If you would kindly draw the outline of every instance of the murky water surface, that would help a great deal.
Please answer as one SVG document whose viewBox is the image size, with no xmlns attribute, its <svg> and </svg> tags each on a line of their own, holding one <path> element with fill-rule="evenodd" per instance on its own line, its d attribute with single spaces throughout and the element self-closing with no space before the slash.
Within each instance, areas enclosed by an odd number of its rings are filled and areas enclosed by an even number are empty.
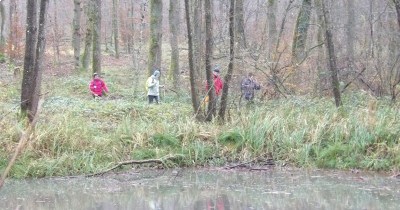
<svg viewBox="0 0 400 210">
<path fill-rule="evenodd" d="M 31 180 L 8 180 L 5 185 L 0 191 L 0 209 L 24 209 L 28 210 L 41 209 L 89 209 L 137 209 L 141 210 L 154 209 L 172 210 L 187 209 L 201 210 L 205 209 L 222 210 L 247 209 L 337 209 L 400 209 L 400 180 L 382 175 L 329 171 L 275 170 L 264 171 L 225 171 L 207 170 L 195 171 L 191 170 L 169 171 L 145 171 L 91 178 L 59 178 Z"/>
</svg>

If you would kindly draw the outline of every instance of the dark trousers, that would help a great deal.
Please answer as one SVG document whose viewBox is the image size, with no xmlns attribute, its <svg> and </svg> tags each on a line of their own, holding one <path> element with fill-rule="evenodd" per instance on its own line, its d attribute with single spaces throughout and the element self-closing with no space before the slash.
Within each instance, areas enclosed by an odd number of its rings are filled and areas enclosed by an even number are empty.
<svg viewBox="0 0 400 210">
<path fill-rule="evenodd" d="M 153 100 L 155 100 L 157 104 L 159 103 L 158 98 L 158 96 L 150 95 L 148 95 L 149 104 L 153 103 Z"/>
</svg>

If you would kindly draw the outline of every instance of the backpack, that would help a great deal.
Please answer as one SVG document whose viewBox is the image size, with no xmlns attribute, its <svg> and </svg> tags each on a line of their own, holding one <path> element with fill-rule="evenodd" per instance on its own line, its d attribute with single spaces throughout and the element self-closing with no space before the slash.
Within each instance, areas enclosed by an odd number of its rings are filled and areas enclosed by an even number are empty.
<svg viewBox="0 0 400 210">
<path fill-rule="evenodd" d="M 154 78 L 153 77 L 149 77 L 146 81 L 145 85 L 145 89 L 147 92 L 149 88 L 148 85 L 150 82 L 151 79 L 152 81 L 151 80 L 152 84 L 154 82 Z"/>
</svg>

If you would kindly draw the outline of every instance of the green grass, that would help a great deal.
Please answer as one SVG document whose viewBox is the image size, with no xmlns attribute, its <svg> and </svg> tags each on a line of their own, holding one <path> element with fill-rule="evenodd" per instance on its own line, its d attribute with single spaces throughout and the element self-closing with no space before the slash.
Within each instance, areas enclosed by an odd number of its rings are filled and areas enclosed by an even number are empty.
<svg viewBox="0 0 400 210">
<path fill-rule="evenodd" d="M 183 157 L 165 164 L 170 167 L 223 166 L 231 162 L 248 161 L 258 157 L 272 156 L 278 165 L 287 164 L 300 167 L 334 168 L 339 169 L 400 170 L 400 113 L 396 105 L 384 99 L 378 100 L 362 93 L 354 93 L 343 96 L 344 104 L 341 109 L 336 109 L 332 98 L 310 98 L 306 96 L 271 101 L 257 102 L 252 106 L 239 109 L 231 105 L 229 121 L 222 125 L 218 121 L 207 123 L 195 121 L 191 107 L 189 93 L 182 91 L 179 98 L 175 93 L 167 92 L 160 105 L 147 105 L 143 84 L 128 84 L 135 77 L 126 69 L 105 69 L 106 81 L 110 89 L 108 97 L 95 101 L 88 92 L 89 72 L 84 72 L 62 77 L 45 77 L 43 84 L 44 101 L 35 131 L 25 149 L 12 169 L 10 176 L 18 178 L 27 177 L 64 176 L 68 175 L 89 174 L 101 171 L 121 161 L 161 158 L 170 155 L 179 155 Z M 15 149 L 23 128 L 17 119 L 20 83 L 13 79 L 9 84 L 0 86 L 0 130 L 0 172 L 6 167 L 7 161 Z M 139 81 L 144 82 L 142 77 Z"/>
</svg>

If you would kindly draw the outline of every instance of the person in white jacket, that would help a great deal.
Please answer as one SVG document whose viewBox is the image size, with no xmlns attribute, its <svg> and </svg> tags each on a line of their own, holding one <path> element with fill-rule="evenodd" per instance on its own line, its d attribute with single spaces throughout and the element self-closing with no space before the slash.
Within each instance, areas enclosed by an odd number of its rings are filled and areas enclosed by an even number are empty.
<svg viewBox="0 0 400 210">
<path fill-rule="evenodd" d="M 159 90 L 160 86 L 159 83 L 160 71 L 156 69 L 150 77 L 148 78 L 146 83 L 148 92 L 147 94 L 148 96 L 149 104 L 153 103 L 154 100 L 158 105 L 159 101 Z"/>
</svg>

